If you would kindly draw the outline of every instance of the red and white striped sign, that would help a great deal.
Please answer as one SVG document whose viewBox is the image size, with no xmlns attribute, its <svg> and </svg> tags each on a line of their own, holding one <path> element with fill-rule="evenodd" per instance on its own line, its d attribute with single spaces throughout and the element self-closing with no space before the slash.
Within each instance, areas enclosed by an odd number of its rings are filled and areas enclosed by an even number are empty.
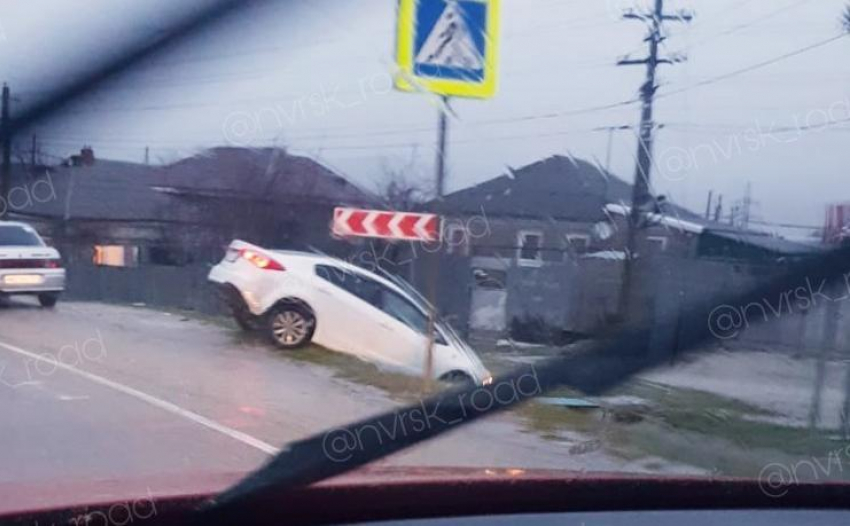
<svg viewBox="0 0 850 526">
<path fill-rule="evenodd" d="M 334 212 L 333 234 L 342 237 L 351 236 L 416 241 L 436 242 L 440 240 L 439 216 L 432 214 L 421 214 L 401 212 L 368 210 L 345 208 L 336 208 Z"/>
</svg>

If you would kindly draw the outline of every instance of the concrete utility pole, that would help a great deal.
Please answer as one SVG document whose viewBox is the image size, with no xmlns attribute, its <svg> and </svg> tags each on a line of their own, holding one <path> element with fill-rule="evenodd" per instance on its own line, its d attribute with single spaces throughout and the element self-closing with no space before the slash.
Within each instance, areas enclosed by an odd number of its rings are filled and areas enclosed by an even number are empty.
<svg viewBox="0 0 850 526">
<path fill-rule="evenodd" d="M 442 99 L 443 105 L 440 109 L 437 151 L 436 184 L 436 197 L 441 200 L 445 194 L 446 163 L 447 149 L 448 117 L 447 113 L 449 110 L 449 98 L 443 95 Z"/>
<path fill-rule="evenodd" d="M 11 146 L 12 140 L 10 132 L 11 128 L 10 115 L 10 105 L 11 101 L 10 90 L 7 84 L 4 83 L 2 89 L 2 101 L 0 109 L 0 134 L 2 134 L 2 168 L 0 171 L 0 198 L 3 204 L 0 219 L 5 219 L 9 212 L 8 197 L 11 187 Z"/>
<path fill-rule="evenodd" d="M 428 330 L 428 339 L 426 353 L 426 361 L 424 369 L 424 378 L 426 385 L 430 382 L 433 370 L 434 348 L 436 344 L 437 302 L 439 283 L 439 275 L 440 253 L 430 254 L 433 259 L 428 280 L 428 299 L 432 306 L 429 313 Z M 447 114 L 450 110 L 450 100 L 448 96 L 442 96 L 442 105 L 440 106 L 437 148 L 435 189 L 437 201 L 441 202 L 445 194 L 446 165 L 447 149 L 448 119 Z"/>
<path fill-rule="evenodd" d="M 752 199 L 752 187 L 750 182 L 747 182 L 746 187 L 745 194 L 743 199 L 742 208 L 742 229 L 747 230 L 749 226 L 751 215 L 751 210 L 753 202 Z"/>
<path fill-rule="evenodd" d="M 723 206 L 723 196 L 721 193 L 718 197 L 717 204 L 715 208 L 714 217 L 714 222 L 720 222 L 722 218 Z"/>
<path fill-rule="evenodd" d="M 632 313 L 634 258 L 637 251 L 638 231 L 642 223 L 642 217 L 653 208 L 650 186 L 651 172 L 653 161 L 652 153 L 655 124 L 653 120 L 653 110 L 654 96 L 657 89 L 656 76 L 657 67 L 661 64 L 673 64 L 684 61 L 684 57 L 674 56 L 667 58 L 659 58 L 659 46 L 666 38 L 663 27 L 665 22 L 690 22 L 694 16 L 689 12 L 681 11 L 675 14 L 664 14 L 663 0 L 655 0 L 654 10 L 650 12 L 639 12 L 633 9 L 626 11 L 623 16 L 626 19 L 642 21 L 648 25 L 649 33 L 645 40 L 649 43 L 648 56 L 642 59 L 623 58 L 617 64 L 623 66 L 646 65 L 646 80 L 640 90 L 642 107 L 637 158 L 637 164 L 633 187 L 631 210 L 628 219 L 627 238 L 621 292 L 619 300 L 619 316 L 621 320 L 625 319 Z"/>
</svg>

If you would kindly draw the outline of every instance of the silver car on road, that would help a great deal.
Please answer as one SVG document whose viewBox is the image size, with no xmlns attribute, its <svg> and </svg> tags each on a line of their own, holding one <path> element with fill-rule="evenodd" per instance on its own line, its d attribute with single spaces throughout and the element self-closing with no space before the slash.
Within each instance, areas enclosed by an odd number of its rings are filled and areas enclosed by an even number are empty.
<svg viewBox="0 0 850 526">
<path fill-rule="evenodd" d="M 52 307 L 56 305 L 60 295 L 64 291 L 66 275 L 59 252 L 54 248 L 47 246 L 35 229 L 25 223 L 5 221 L 0 221 L 0 296 L 15 295 L 35 295 L 42 307 Z"/>
</svg>

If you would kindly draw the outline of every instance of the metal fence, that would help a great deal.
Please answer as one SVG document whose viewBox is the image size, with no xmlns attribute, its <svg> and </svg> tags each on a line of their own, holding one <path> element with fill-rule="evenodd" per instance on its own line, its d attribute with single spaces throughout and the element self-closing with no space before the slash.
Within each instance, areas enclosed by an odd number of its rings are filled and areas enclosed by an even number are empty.
<svg viewBox="0 0 850 526">
<path fill-rule="evenodd" d="M 206 314 L 224 314 L 225 312 L 215 290 L 207 281 L 208 266 L 194 266 L 176 267 L 162 266 L 116 267 L 97 266 L 90 264 L 69 265 L 68 272 L 67 295 L 69 299 L 135 304 L 195 311 Z"/>
</svg>

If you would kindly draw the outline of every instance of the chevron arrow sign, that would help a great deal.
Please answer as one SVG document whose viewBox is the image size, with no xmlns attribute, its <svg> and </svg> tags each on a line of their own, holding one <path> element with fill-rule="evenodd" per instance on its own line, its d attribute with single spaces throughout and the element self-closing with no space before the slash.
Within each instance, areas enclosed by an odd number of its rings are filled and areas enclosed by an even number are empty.
<svg viewBox="0 0 850 526">
<path fill-rule="evenodd" d="M 432 214 L 423 214 L 389 211 L 367 210 L 337 207 L 334 212 L 334 218 L 332 228 L 333 234 L 340 237 L 352 236 L 414 241 L 435 242 L 440 241 L 440 221 L 439 216 Z"/>
</svg>

